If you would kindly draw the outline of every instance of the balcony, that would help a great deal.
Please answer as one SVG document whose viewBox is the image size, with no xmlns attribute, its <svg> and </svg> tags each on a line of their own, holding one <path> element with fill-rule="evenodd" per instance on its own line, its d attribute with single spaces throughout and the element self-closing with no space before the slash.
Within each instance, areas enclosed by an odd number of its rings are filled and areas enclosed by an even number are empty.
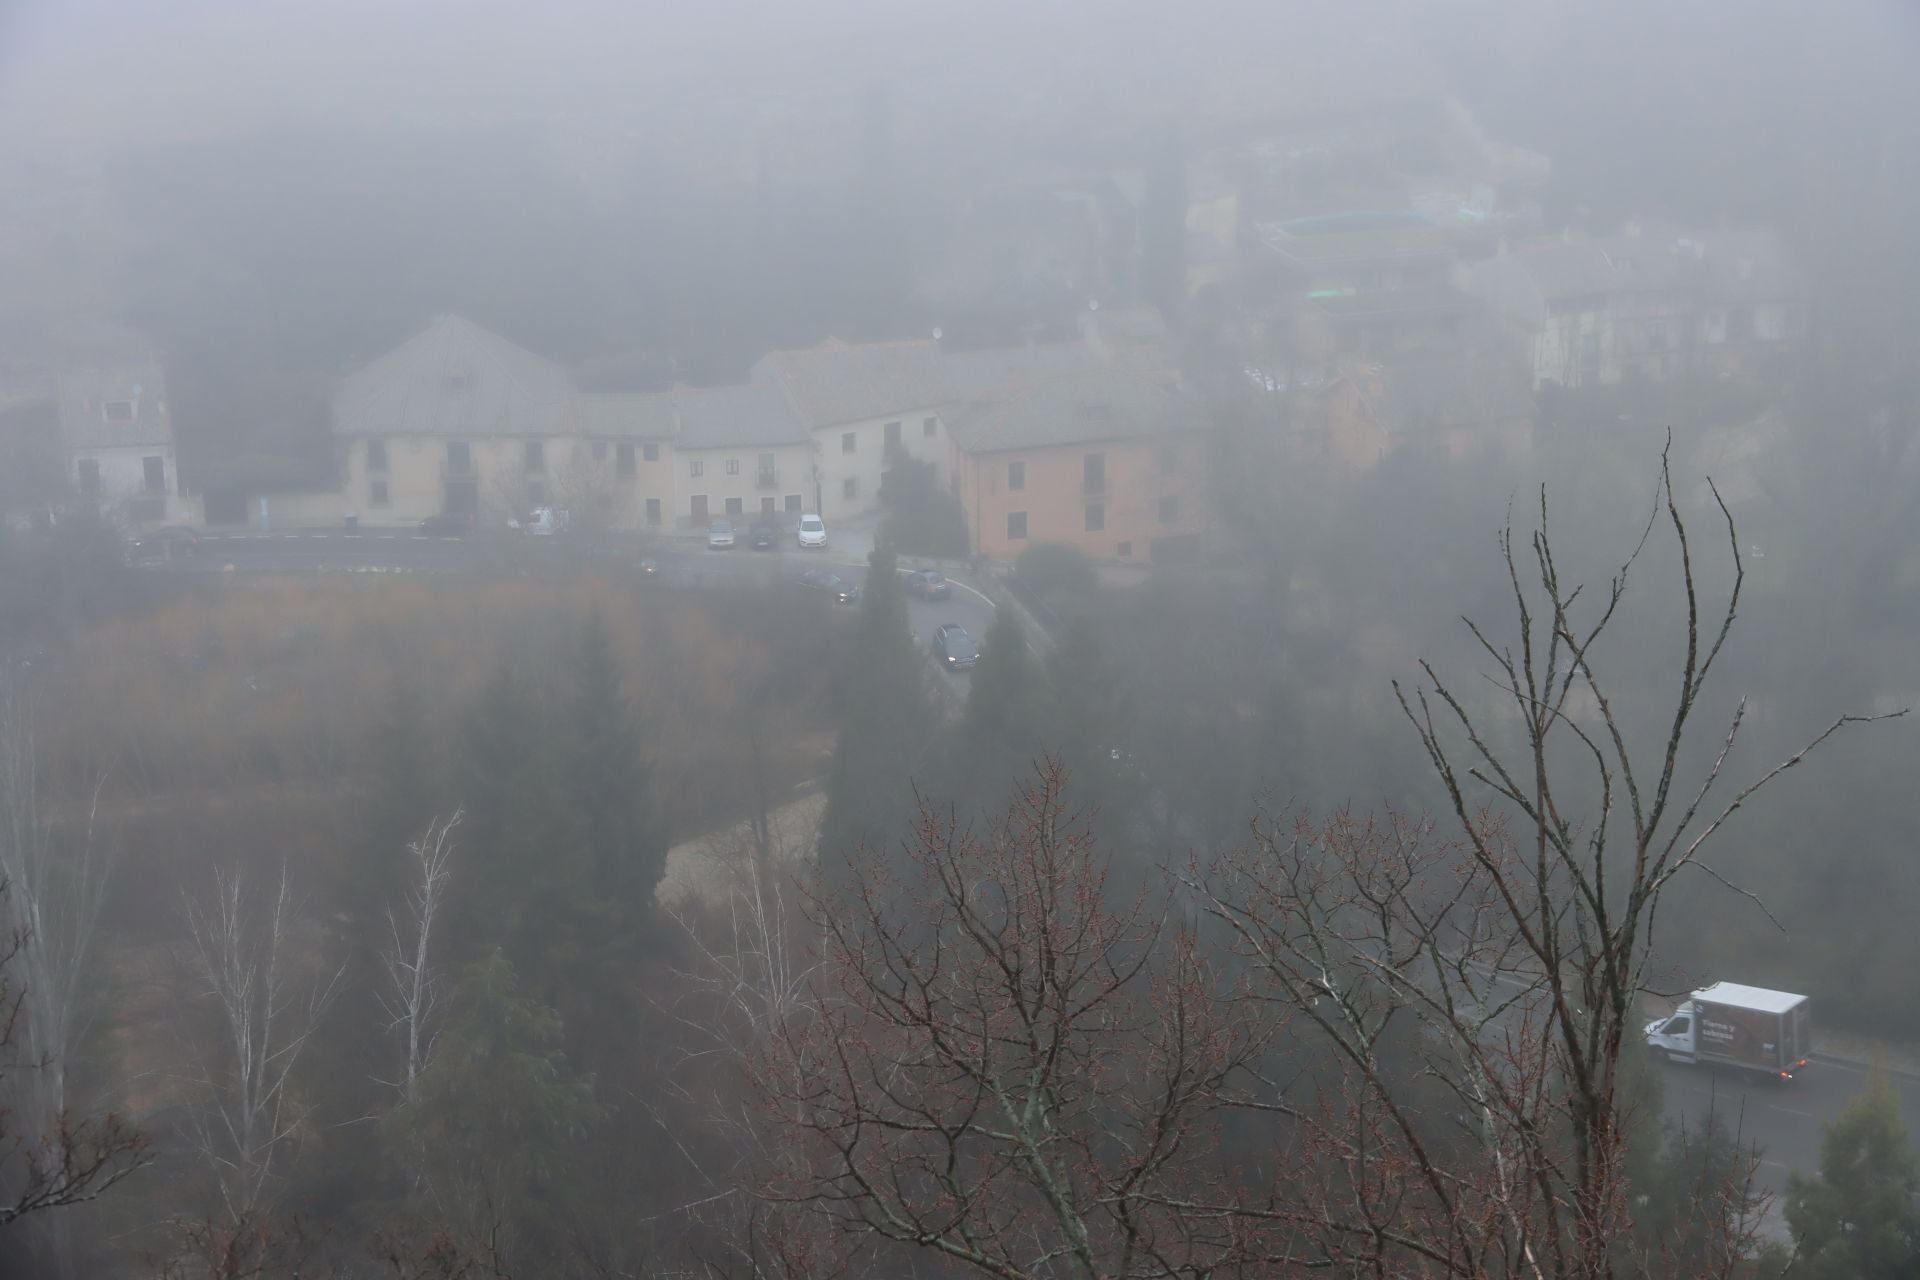
<svg viewBox="0 0 1920 1280">
<path fill-rule="evenodd" d="M 761 468 L 756 473 L 756 478 L 755 482 L 758 489 L 769 490 L 777 489 L 779 485 L 777 473 L 773 468 Z"/>
</svg>

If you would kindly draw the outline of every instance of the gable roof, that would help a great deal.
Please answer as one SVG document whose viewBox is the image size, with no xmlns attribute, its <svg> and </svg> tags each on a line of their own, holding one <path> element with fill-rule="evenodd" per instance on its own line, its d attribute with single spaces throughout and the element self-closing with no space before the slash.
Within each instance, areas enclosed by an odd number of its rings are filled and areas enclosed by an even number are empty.
<svg viewBox="0 0 1920 1280">
<path fill-rule="evenodd" d="M 572 413 L 573 429 L 586 436 L 648 440 L 671 440 L 677 434 L 671 395 L 650 391 L 646 393 L 582 393 L 575 397 Z"/>
<path fill-rule="evenodd" d="M 954 397 L 938 345 L 930 340 L 886 342 L 854 345 L 834 340 L 812 348 L 771 352 L 753 367 L 754 379 L 778 382 L 806 427 L 820 428 L 944 405 Z"/>
<path fill-rule="evenodd" d="M 1202 406 L 1173 374 L 1162 371 L 1100 365 L 1038 380 L 991 399 L 974 401 L 949 413 L 947 420 L 950 435 L 961 451 L 976 453 L 1144 438 L 1197 430 L 1204 425 Z"/>
<path fill-rule="evenodd" d="M 779 387 L 762 382 L 708 388 L 682 389 L 669 394 L 679 421 L 678 448 L 689 449 L 791 445 L 806 445 L 809 441 L 808 429 Z"/>
<path fill-rule="evenodd" d="M 60 370 L 55 379 L 61 429 L 69 448 L 84 449 L 171 445 L 173 434 L 162 369 L 156 360 L 149 357 L 120 363 L 70 367 Z M 110 402 L 127 402 L 131 416 L 123 420 L 108 420 L 105 406 Z"/>
<path fill-rule="evenodd" d="M 334 397 L 334 430 L 345 435 L 380 436 L 545 435 L 565 430 L 574 398 L 570 376 L 558 365 L 463 318 L 444 314 L 415 336 L 345 379 Z"/>
</svg>

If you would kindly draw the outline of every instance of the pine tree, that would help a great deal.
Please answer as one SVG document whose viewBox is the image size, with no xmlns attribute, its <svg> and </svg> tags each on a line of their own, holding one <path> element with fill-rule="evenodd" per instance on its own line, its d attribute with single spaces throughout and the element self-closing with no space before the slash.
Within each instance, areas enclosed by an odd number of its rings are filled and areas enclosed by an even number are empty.
<svg viewBox="0 0 1920 1280">
<path fill-rule="evenodd" d="M 1134 711 L 1121 679 L 1108 658 L 1093 620 L 1084 613 L 1070 616 L 1046 660 L 1046 718 L 1041 734 L 1069 771 L 1074 802 L 1096 810 L 1103 833 L 1111 838 L 1120 835 L 1140 797 L 1127 744 Z"/>
<path fill-rule="evenodd" d="M 586 1133 L 602 1116 L 590 1079 L 575 1069 L 565 1051 L 561 1014 L 538 999 L 502 952 L 494 948 L 468 967 L 456 997 L 455 1012 L 439 1042 L 433 1063 L 421 1077 L 418 1101 L 401 1108 L 389 1123 L 392 1138 L 414 1168 L 419 1185 L 460 1236 L 481 1240 L 499 1226 L 524 1264 L 564 1245 L 563 1231 L 583 1173 L 577 1158 Z"/>
<path fill-rule="evenodd" d="M 972 810 L 993 810 L 1003 805 L 1009 786 L 1029 781 L 1033 766 L 1051 745 L 1044 740 L 1043 677 L 1031 655 L 1018 617 L 1011 607 L 998 608 L 971 676 L 964 717 L 953 742 L 953 759 L 945 773 L 956 800 Z"/>
<path fill-rule="evenodd" d="M 648 779 L 641 759 L 642 741 L 637 718 L 622 690 L 622 674 L 608 625 L 597 613 L 584 625 L 576 655 L 570 711 L 564 726 L 565 782 L 580 829 L 595 891 L 604 900 L 637 911 L 649 906 L 663 870 L 663 847 L 648 821 Z"/>
<path fill-rule="evenodd" d="M 482 954 L 499 945 L 524 974 L 545 976 L 544 955 L 561 934 L 567 907 L 589 895 L 578 825 L 558 777 L 552 727 L 530 684 L 512 665 L 504 665 L 463 718 L 455 773 L 457 798 L 465 806 L 467 853 L 456 890 L 454 942 L 470 954 Z"/>
<path fill-rule="evenodd" d="M 339 899 L 347 905 L 362 941 L 383 938 L 387 908 L 399 891 L 406 849 L 435 815 L 451 808 L 445 802 L 444 762 L 424 704 L 412 687 L 400 682 L 390 692 L 386 711 L 368 749 L 374 788 L 365 810 L 350 871 L 351 882 L 344 886 Z"/>
<path fill-rule="evenodd" d="M 1870 1075 L 1866 1087 L 1824 1134 L 1819 1175 L 1812 1178 L 1790 1177 L 1785 1209 L 1803 1269 L 1795 1272 L 1817 1280 L 1883 1280 L 1920 1275 L 1920 1213 L 1913 1202 L 1920 1178 L 1896 1097 L 1884 1070 Z"/>
<path fill-rule="evenodd" d="M 820 841 L 821 863 L 830 880 L 843 857 L 863 843 L 876 847 L 890 847 L 908 832 L 915 810 L 913 781 L 927 755 L 934 723 L 926 694 L 924 665 L 909 628 L 906 606 L 891 549 L 882 542 L 873 552 L 840 693 L 839 724 Z"/>
</svg>

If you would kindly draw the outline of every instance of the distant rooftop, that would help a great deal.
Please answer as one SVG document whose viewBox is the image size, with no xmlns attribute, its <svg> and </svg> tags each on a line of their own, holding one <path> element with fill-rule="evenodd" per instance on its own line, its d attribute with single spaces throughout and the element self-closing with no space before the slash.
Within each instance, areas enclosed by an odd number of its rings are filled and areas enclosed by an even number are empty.
<svg viewBox="0 0 1920 1280">
<path fill-rule="evenodd" d="M 1203 409 L 1172 373 L 1100 365 L 1038 380 L 992 399 L 966 405 L 949 413 L 948 426 L 955 443 L 964 451 L 975 453 L 1143 438 L 1188 432 L 1203 426 Z"/>
</svg>

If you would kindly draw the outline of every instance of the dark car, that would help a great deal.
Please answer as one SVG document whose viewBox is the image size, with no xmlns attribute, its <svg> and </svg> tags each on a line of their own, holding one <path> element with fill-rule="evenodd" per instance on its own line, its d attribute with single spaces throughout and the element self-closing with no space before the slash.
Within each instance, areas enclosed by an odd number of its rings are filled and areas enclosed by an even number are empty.
<svg viewBox="0 0 1920 1280">
<path fill-rule="evenodd" d="M 770 524 L 762 522 L 754 525 L 750 532 L 750 546 L 756 550 L 774 549 L 776 537 L 776 529 Z"/>
<path fill-rule="evenodd" d="M 422 520 L 419 527 L 421 533 L 433 536 L 458 536 L 468 531 L 472 523 L 471 517 L 463 512 L 443 511 Z"/>
<path fill-rule="evenodd" d="M 823 569 L 811 569 L 802 573 L 796 581 L 801 588 L 810 592 L 817 592 L 839 604 L 853 604 L 858 602 L 861 594 L 859 586 Z"/>
<path fill-rule="evenodd" d="M 196 531 L 186 526 L 167 526 L 155 530 L 133 544 L 134 557 L 141 562 L 173 562 L 192 558 L 198 554 L 201 539 Z"/>
<path fill-rule="evenodd" d="M 948 598 L 951 594 L 951 587 L 948 581 L 939 570 L 927 570 L 907 572 L 905 586 L 909 593 L 925 600 L 938 600 Z"/>
<path fill-rule="evenodd" d="M 932 648 L 935 659 L 949 670 L 969 670 L 975 666 L 979 655 L 978 648 L 967 630 L 958 624 L 948 623 L 940 626 L 934 634 Z"/>
</svg>

